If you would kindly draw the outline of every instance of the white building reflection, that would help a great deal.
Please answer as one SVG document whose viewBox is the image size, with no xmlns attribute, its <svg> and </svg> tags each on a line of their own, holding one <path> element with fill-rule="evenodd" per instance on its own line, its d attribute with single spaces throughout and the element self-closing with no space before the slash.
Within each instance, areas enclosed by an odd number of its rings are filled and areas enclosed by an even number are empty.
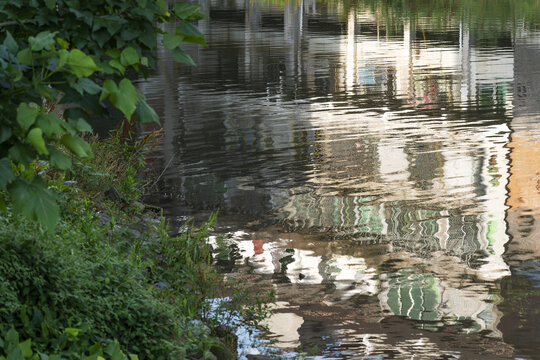
<svg viewBox="0 0 540 360">
<path fill-rule="evenodd" d="M 506 246 L 538 254 L 536 225 L 527 233 L 521 231 L 524 214 L 538 220 L 538 158 L 538 115 L 538 111 L 530 115 L 518 113 L 524 90 L 536 94 L 537 83 L 527 83 L 526 74 L 516 75 L 516 63 L 531 61 L 518 57 L 527 50 L 519 33 L 513 40 L 517 50 L 509 48 L 483 48 L 475 46 L 471 31 L 465 23 L 454 23 L 459 35 L 455 43 L 426 39 L 422 31 L 429 25 L 404 21 L 401 36 L 380 37 L 380 26 L 370 12 L 335 13 L 344 31 L 339 35 L 309 28 L 309 17 L 320 11 L 320 4 L 310 0 L 286 1 L 282 9 L 266 7 L 257 2 L 236 2 L 246 12 L 242 28 L 233 24 L 220 33 L 208 31 L 209 44 L 245 44 L 230 69 L 204 50 L 193 54 L 201 69 L 201 78 L 215 67 L 237 74 L 237 80 L 249 89 L 194 90 L 199 84 L 179 84 L 177 94 L 168 93 L 164 103 L 165 125 L 164 158 L 172 158 L 176 151 L 176 118 L 181 117 L 185 138 L 200 136 L 205 116 L 212 117 L 212 109 L 227 109 L 218 114 L 223 137 L 218 147 L 241 157 L 242 166 L 258 161 L 257 154 L 272 153 L 281 163 L 306 163 L 303 182 L 289 191 L 277 188 L 256 188 L 257 177 L 275 171 L 267 157 L 255 172 L 218 179 L 218 175 L 184 176 L 179 181 L 184 192 L 216 198 L 227 208 L 255 209 L 256 203 L 267 201 L 270 209 L 280 214 L 280 226 L 292 233 L 306 231 L 333 240 L 386 246 L 385 259 L 404 260 L 397 270 L 378 272 L 378 263 L 368 257 L 337 252 L 328 253 L 292 244 L 285 234 L 271 240 L 233 238 L 227 245 L 235 244 L 241 255 L 236 264 L 248 264 L 256 274 L 273 276 L 279 283 L 332 286 L 327 302 L 346 301 L 360 295 L 377 296 L 381 311 L 419 321 L 426 330 L 471 319 L 467 332 L 489 331 L 495 336 L 502 336 L 497 328 L 501 315 L 496 309 L 497 298 L 488 288 L 511 272 L 504 256 Z M 163 75 L 152 80 L 143 88 L 149 99 L 156 88 L 172 81 Z M 263 18 L 282 16 L 282 25 L 265 27 Z M 265 80 L 269 66 L 278 62 L 275 79 Z M 297 335 L 280 330 L 289 345 Z M 287 180 L 287 171 L 280 170 L 274 182 Z M 464 278 L 486 281 L 489 285 L 467 283 Z M 208 158 L 192 164 L 200 170 Z M 268 56 L 277 56 L 280 60 L 270 64 Z M 514 88 L 517 79 L 526 85 Z M 176 97 L 176 106 L 172 106 L 170 97 Z M 517 240 L 509 244 L 509 233 Z M 303 323 L 297 319 L 295 330 Z"/>
</svg>

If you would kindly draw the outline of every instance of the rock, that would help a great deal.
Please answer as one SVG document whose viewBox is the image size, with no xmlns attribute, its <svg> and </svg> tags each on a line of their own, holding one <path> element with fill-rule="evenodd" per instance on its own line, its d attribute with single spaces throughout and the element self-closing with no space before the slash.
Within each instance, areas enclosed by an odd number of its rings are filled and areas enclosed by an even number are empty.
<svg viewBox="0 0 540 360">
<path fill-rule="evenodd" d="M 242 352 L 242 356 L 247 356 L 261 355 L 260 351 L 258 349 L 254 348 L 245 348 Z"/>
<path fill-rule="evenodd" d="M 121 196 L 118 191 L 115 187 L 112 187 L 110 188 L 104 192 L 104 195 L 110 200 L 114 202 L 123 202 L 124 200 Z"/>
<path fill-rule="evenodd" d="M 158 282 L 153 285 L 158 288 L 163 289 L 169 286 L 167 285 L 169 284 L 162 282 Z"/>
<path fill-rule="evenodd" d="M 96 215 L 99 221 L 104 225 L 107 223 L 111 220 L 111 216 L 110 216 L 107 214 L 102 212 L 98 212 Z"/>
<path fill-rule="evenodd" d="M 236 352 L 238 339 L 232 328 L 224 325 L 219 325 L 213 329 L 214 334 L 219 337 L 220 341 L 218 345 L 211 348 L 212 353 L 217 356 L 218 360 L 236 360 L 237 356 Z"/>
<path fill-rule="evenodd" d="M 189 326 L 191 331 L 193 335 L 198 336 L 205 335 L 209 335 L 211 331 L 209 327 L 201 321 L 197 319 L 192 319 L 194 320 L 189 321 Z"/>
<path fill-rule="evenodd" d="M 143 236 L 142 235 L 139 230 L 134 229 L 130 229 L 131 232 L 133 237 L 137 239 L 139 239 Z"/>
<path fill-rule="evenodd" d="M 232 352 L 224 343 L 220 341 L 218 345 L 214 346 L 209 350 L 216 356 L 217 360 L 237 360 L 237 354 Z"/>
<path fill-rule="evenodd" d="M 204 359 L 204 357 L 199 359 L 199 360 L 218 360 L 218 359 L 214 354 L 210 354 L 206 359 Z"/>
<path fill-rule="evenodd" d="M 132 206 L 138 210 L 140 212 L 144 211 L 145 207 L 146 207 L 143 203 L 136 201 L 132 203 Z"/>
<path fill-rule="evenodd" d="M 254 354 L 252 355 L 250 354 L 246 356 L 248 360 L 275 360 L 280 358 L 275 357 L 271 357 L 264 355 L 258 354 Z"/>
</svg>

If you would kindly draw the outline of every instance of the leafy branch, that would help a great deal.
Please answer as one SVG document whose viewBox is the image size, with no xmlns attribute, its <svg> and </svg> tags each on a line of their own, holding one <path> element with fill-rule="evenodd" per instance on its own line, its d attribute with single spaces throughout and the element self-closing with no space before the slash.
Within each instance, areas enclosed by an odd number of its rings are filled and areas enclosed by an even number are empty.
<svg viewBox="0 0 540 360">
<path fill-rule="evenodd" d="M 192 59 L 180 46 L 184 43 L 206 44 L 203 36 L 192 22 L 203 18 L 198 5 L 177 2 L 170 9 L 164 0 L 96 0 L 92 1 L 66 0 L 14 0 L 0 3 L 0 205 L 5 207 L 5 199 L 18 212 L 43 224 L 49 231 L 53 231 L 58 218 L 59 210 L 54 197 L 41 175 L 27 172 L 38 159 L 64 171 L 71 169 L 71 156 L 92 157 L 92 151 L 80 134 L 92 131 L 92 123 L 96 118 L 114 121 L 115 115 L 106 104 L 110 104 L 121 112 L 127 121 L 158 122 L 158 116 L 126 75 L 128 70 L 145 78 L 154 68 L 158 34 L 162 36 L 162 46 L 171 51 L 175 60 L 188 65 L 195 65 Z M 60 112 L 49 112 L 46 102 L 58 103 Z M 174 31 L 166 32 L 161 24 L 170 22 L 176 25 Z"/>
</svg>

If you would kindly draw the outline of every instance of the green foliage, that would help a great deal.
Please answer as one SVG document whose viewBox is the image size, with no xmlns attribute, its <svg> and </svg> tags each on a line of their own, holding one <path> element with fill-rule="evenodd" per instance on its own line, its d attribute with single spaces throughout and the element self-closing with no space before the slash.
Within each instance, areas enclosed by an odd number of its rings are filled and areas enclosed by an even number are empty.
<svg viewBox="0 0 540 360">
<path fill-rule="evenodd" d="M 0 360 L 35 360 L 42 359 L 55 360 L 70 359 L 93 360 L 127 360 L 128 358 L 122 351 L 120 345 L 117 341 L 111 341 L 104 349 L 100 344 L 96 344 L 87 349 L 81 348 L 81 344 L 78 340 L 78 336 L 81 332 L 81 329 L 71 328 L 66 328 L 55 341 L 59 345 L 55 354 L 48 354 L 41 352 L 31 338 L 22 341 L 19 336 L 19 333 L 12 327 L 7 331 L 0 326 Z M 128 359 L 133 360 L 138 359 L 138 355 L 130 354 Z"/>
<path fill-rule="evenodd" d="M 44 225 L 51 230 L 55 227 L 59 212 L 58 207 L 41 178 L 35 178 L 31 183 L 24 181 L 13 182 L 10 187 L 11 198 L 14 207 L 19 209 L 27 218 L 40 221 Z"/>
<path fill-rule="evenodd" d="M 154 358 L 158 359 L 183 358 L 209 348 L 215 343 L 202 331 L 189 323 L 189 319 L 197 318 L 201 310 L 189 304 L 192 312 L 190 317 L 184 316 L 185 311 L 148 282 L 147 269 L 155 260 L 141 252 L 150 241 L 148 235 L 134 242 L 131 232 L 116 226 L 116 221 L 103 226 L 88 204 L 71 198 L 67 198 L 60 203 L 70 217 L 59 222 L 56 235 L 40 232 L 36 225 L 10 213 L 0 219 L 0 287 L 0 324 L 11 324 L 23 339 L 31 339 L 36 352 L 59 355 L 67 359 L 94 358 L 103 352 L 95 352 L 94 344 L 102 344 L 106 354 L 107 345 L 117 341 L 122 352 L 136 354 L 142 359 Z M 178 272 L 179 277 L 184 278 L 184 286 L 194 288 L 200 284 L 192 284 L 184 272 Z M 114 355 L 109 354 L 111 359 L 125 359 Z M 193 264 L 196 259 L 184 258 Z M 175 278 L 171 272 L 167 277 Z M 183 294 L 176 294 L 177 299 Z"/>
<path fill-rule="evenodd" d="M 193 60 L 179 47 L 185 42 L 205 45 L 203 36 L 191 22 L 202 18 L 197 5 L 177 3 L 170 10 L 164 0 L 97 0 L 89 1 L 67 0 L 0 1 L 0 166 L 1 170 L 0 183 L 1 196 L 9 195 L 17 198 L 13 202 L 14 210 L 45 225 L 49 230 L 53 230 L 58 218 L 57 207 L 47 188 L 23 178 L 17 170 L 20 165 L 27 166 L 36 159 L 49 161 L 51 165 L 63 170 L 69 170 L 73 161 L 60 150 L 66 149 L 75 156 L 82 158 L 93 156 L 90 147 L 80 136 L 80 132 L 92 132 L 92 118 L 118 120 L 118 110 L 127 120 L 158 121 L 158 116 L 148 105 L 143 96 L 126 76 L 127 72 L 147 77 L 155 62 L 154 53 L 157 46 L 157 36 L 162 34 L 164 47 L 172 51 L 175 59 L 185 64 L 194 65 Z M 172 22 L 177 26 L 171 34 L 164 31 L 162 23 Z M 31 197 L 41 198 L 35 201 L 20 201 Z M 112 104 L 117 111 L 110 110 L 106 103 Z"/>
</svg>

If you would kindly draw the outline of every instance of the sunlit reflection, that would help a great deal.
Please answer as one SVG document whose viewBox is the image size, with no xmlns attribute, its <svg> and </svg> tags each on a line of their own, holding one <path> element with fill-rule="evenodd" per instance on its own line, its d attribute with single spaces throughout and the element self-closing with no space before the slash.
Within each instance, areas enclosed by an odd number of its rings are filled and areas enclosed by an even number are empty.
<svg viewBox="0 0 540 360">
<path fill-rule="evenodd" d="M 163 51 L 158 73 L 140 87 L 163 118 L 165 136 L 158 150 L 164 172 L 160 197 L 170 216 L 187 214 L 202 218 L 219 207 L 222 226 L 212 240 L 215 264 L 233 278 L 241 270 L 272 284 L 278 295 L 276 314 L 268 323 L 279 346 L 290 351 L 316 349 L 326 357 L 407 358 L 434 355 L 456 359 L 471 350 L 460 342 L 468 338 L 474 348 L 479 339 L 493 339 L 484 351 L 495 351 L 504 358 L 531 353 L 530 334 L 538 329 L 533 309 L 540 298 L 540 248 L 537 243 L 540 232 L 540 184 L 539 78 L 540 34 L 535 31 L 537 5 L 527 1 L 532 10 L 484 1 L 460 1 L 438 14 L 431 3 L 410 7 L 378 1 L 347 2 L 210 0 L 201 2 L 211 15 L 202 25 L 210 47 L 187 49 L 199 65 L 191 70 L 175 66 Z M 460 335 L 456 350 L 448 334 Z"/>
</svg>

